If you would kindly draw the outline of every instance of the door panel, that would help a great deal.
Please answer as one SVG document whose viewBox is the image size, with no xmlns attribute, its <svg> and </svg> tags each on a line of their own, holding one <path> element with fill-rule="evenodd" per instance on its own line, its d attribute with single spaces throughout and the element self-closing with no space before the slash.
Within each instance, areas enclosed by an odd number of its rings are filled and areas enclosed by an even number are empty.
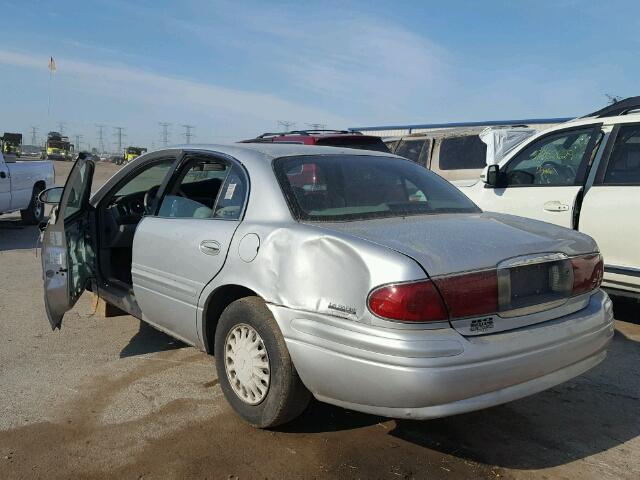
<svg viewBox="0 0 640 480">
<path fill-rule="evenodd" d="M 626 289 L 623 285 L 616 285 L 621 282 L 635 285 L 636 289 L 640 290 L 640 227 L 639 215 L 640 209 L 640 186 L 613 186 L 599 185 L 590 189 L 585 196 L 581 210 L 579 230 L 593 237 L 599 245 L 605 264 L 605 282 L 614 282 L 609 286 Z M 629 274 L 622 277 L 626 269 Z"/>
<path fill-rule="evenodd" d="M 89 199 L 94 168 L 94 162 L 79 158 L 72 169 L 65 185 L 60 204 L 50 216 L 48 225 L 43 233 L 42 248 L 42 262 L 46 313 L 53 329 L 60 327 L 64 314 L 73 307 L 85 288 L 94 268 L 95 256 L 88 219 L 89 211 Z"/>
<path fill-rule="evenodd" d="M 205 286 L 221 269 L 226 259 L 229 246 L 239 222 L 210 219 L 186 218 L 163 218 L 147 217 L 139 224 L 134 238 L 132 272 L 134 293 L 145 320 L 169 331 L 191 343 L 197 343 L 196 314 L 199 296 Z M 217 254 L 212 254 L 210 247 L 216 241 L 220 248 Z"/>
<path fill-rule="evenodd" d="M 480 186 L 473 186 L 478 188 L 461 190 L 466 194 L 485 211 L 494 211 L 527 217 L 551 223 L 572 229 L 573 219 L 573 211 L 578 194 L 582 191 L 582 186 L 573 186 L 538 188 L 534 187 L 528 188 L 484 188 Z"/>
</svg>

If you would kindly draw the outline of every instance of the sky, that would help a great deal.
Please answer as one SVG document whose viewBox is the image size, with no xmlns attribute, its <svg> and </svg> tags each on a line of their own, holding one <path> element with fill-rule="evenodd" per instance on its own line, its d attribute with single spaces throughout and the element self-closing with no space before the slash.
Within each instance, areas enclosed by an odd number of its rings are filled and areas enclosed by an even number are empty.
<svg viewBox="0 0 640 480">
<path fill-rule="evenodd" d="M 426 123 L 576 116 L 598 109 L 607 103 L 606 94 L 626 97 L 640 94 L 640 4 L 637 0 L 589 1 L 572 0 L 400 1 L 229 1 L 225 0 L 141 1 L 66 1 L 0 0 L 2 23 L 0 35 L 0 131 L 23 132 L 26 144 L 31 143 L 31 126 L 37 127 L 39 139 L 63 123 L 64 132 L 74 140 L 80 134 L 81 148 L 98 146 L 96 124 L 104 124 L 104 144 L 113 150 L 116 126 L 125 128 L 124 144 L 162 147 L 160 122 L 169 122 L 169 143 L 184 143 L 185 125 L 193 125 L 193 143 L 225 143 L 281 129 L 277 121 L 292 121 L 299 130 L 315 123 L 337 128 Z M 57 71 L 51 77 L 47 66 L 50 55 L 56 59 Z"/>
</svg>

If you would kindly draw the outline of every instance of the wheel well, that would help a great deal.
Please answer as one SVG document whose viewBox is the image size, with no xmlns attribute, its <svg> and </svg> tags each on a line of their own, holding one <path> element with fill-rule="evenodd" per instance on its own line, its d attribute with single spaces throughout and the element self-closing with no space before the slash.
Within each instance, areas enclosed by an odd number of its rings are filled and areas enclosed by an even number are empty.
<svg viewBox="0 0 640 480">
<path fill-rule="evenodd" d="M 241 298 L 252 296 L 258 296 L 253 290 L 239 285 L 225 285 L 215 290 L 208 298 L 203 315 L 204 324 L 202 329 L 203 335 L 203 342 L 207 353 L 213 355 L 214 351 L 215 333 L 220 315 L 229 304 Z"/>
</svg>

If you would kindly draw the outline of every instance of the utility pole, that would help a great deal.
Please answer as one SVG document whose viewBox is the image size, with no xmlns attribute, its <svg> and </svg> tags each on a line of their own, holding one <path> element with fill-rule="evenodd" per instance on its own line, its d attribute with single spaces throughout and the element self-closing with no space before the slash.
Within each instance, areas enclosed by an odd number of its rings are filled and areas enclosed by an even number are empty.
<svg viewBox="0 0 640 480">
<path fill-rule="evenodd" d="M 100 149 L 100 153 L 104 153 L 105 152 L 104 139 L 104 128 L 107 126 L 103 124 L 97 124 L 95 125 L 98 130 L 98 145 Z"/>
<path fill-rule="evenodd" d="M 37 132 L 38 128 L 36 126 L 32 126 L 30 127 L 31 131 L 31 144 L 35 146 L 37 145 Z"/>
<path fill-rule="evenodd" d="M 59 122 L 58 125 L 59 132 L 62 136 L 64 133 L 64 128 L 66 124 L 66 122 Z"/>
<path fill-rule="evenodd" d="M 289 132 L 291 127 L 294 126 L 295 126 L 295 122 L 291 121 L 283 121 L 279 120 L 278 119 L 277 124 L 285 129 L 285 132 Z"/>
<path fill-rule="evenodd" d="M 75 147 L 78 152 L 81 150 L 81 140 L 83 137 L 84 136 L 80 134 L 76 134 L 75 137 Z"/>
<path fill-rule="evenodd" d="M 123 133 L 125 129 L 124 127 L 114 127 L 115 132 L 114 133 L 114 134 L 116 138 L 117 139 L 115 143 L 117 143 L 118 147 L 118 151 L 117 152 L 118 154 L 122 153 L 123 148 L 122 145 L 122 139 L 127 135 Z"/>
<path fill-rule="evenodd" d="M 186 144 L 190 144 L 191 142 L 191 138 L 195 136 L 192 132 L 192 129 L 196 128 L 192 125 L 188 125 L 184 124 L 186 125 L 181 125 L 185 130 L 184 136 L 185 138 Z"/>
<path fill-rule="evenodd" d="M 157 123 L 162 127 L 161 137 L 163 146 L 166 148 L 169 142 L 169 132 L 168 127 L 172 125 L 170 123 L 162 122 Z"/>
<path fill-rule="evenodd" d="M 305 124 L 313 130 L 322 130 L 326 129 L 327 125 L 326 124 L 314 123 L 307 123 Z"/>
</svg>

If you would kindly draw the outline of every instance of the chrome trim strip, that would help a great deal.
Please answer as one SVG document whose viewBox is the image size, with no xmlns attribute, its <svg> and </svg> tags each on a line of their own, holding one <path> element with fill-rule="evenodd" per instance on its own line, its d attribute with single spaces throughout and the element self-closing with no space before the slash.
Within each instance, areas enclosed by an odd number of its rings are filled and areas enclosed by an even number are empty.
<svg viewBox="0 0 640 480">
<path fill-rule="evenodd" d="M 639 277 L 640 277 L 640 268 L 614 265 L 605 265 L 603 270 L 607 273 L 609 273 Z"/>
<path fill-rule="evenodd" d="M 545 254 L 535 254 L 520 256 L 505 260 L 499 263 L 497 267 L 498 269 L 502 269 L 518 267 L 556 261 L 565 260 L 569 258 L 565 253 L 547 253 Z"/>
</svg>

